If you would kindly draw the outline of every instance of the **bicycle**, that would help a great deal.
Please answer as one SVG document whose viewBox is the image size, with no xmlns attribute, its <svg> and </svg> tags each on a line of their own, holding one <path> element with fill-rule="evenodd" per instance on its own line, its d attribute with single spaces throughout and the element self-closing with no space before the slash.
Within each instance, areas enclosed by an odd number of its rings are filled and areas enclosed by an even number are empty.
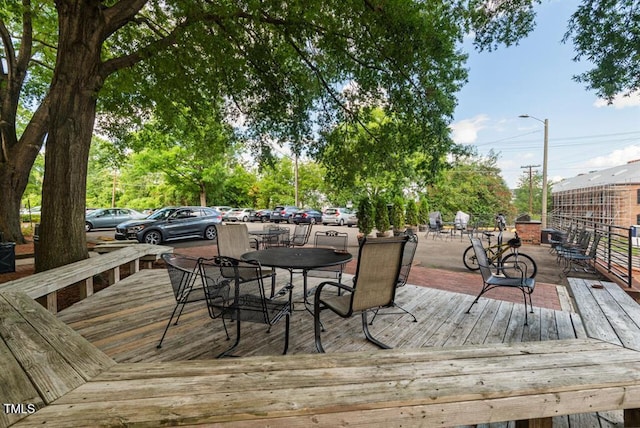
<svg viewBox="0 0 640 428">
<path fill-rule="evenodd" d="M 520 239 L 516 233 L 514 238 L 508 241 L 507 245 L 502 245 L 502 230 L 498 235 L 498 243 L 494 245 L 491 244 L 491 237 L 496 236 L 491 232 L 482 232 L 488 238 L 488 245 L 484 248 L 487 254 L 488 260 L 498 273 L 510 278 L 518 278 L 522 276 L 521 272 L 525 272 L 527 277 L 531 278 L 535 277 L 537 270 L 537 265 L 531 257 L 518 251 L 521 244 Z M 463 257 L 463 264 L 470 270 L 474 271 L 480 269 L 475 254 L 473 246 L 469 246 L 464 252 Z M 503 257 L 506 252 L 510 253 Z"/>
</svg>

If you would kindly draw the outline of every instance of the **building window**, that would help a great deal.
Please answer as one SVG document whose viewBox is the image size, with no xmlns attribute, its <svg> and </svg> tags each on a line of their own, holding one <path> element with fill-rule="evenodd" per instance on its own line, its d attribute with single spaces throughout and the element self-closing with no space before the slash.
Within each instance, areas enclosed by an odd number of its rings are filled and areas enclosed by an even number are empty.
<svg viewBox="0 0 640 428">
<path fill-rule="evenodd" d="M 640 189 L 637 189 L 637 204 L 640 204 Z"/>
<path fill-rule="evenodd" d="M 636 217 L 636 224 L 639 225 L 640 225 L 640 215 L 639 213 Z"/>
</svg>

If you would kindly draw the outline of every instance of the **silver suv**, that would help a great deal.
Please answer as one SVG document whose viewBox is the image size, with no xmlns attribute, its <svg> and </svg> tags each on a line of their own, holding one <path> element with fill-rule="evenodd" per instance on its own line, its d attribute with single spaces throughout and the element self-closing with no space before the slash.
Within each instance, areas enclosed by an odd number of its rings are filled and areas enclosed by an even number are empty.
<svg viewBox="0 0 640 428">
<path fill-rule="evenodd" d="M 322 218 L 322 222 L 324 226 L 329 224 L 341 226 L 347 224 L 352 211 L 347 208 L 337 207 L 332 208 L 328 208 L 323 211 Z"/>
</svg>

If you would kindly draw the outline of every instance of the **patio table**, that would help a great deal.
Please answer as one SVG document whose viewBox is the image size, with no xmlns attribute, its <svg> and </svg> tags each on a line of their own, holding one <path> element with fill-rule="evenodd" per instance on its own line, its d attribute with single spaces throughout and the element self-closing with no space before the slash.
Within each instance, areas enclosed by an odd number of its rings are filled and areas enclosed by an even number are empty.
<svg viewBox="0 0 640 428">
<path fill-rule="evenodd" d="M 349 262 L 353 257 L 350 253 L 326 248 L 286 247 L 272 247 L 261 250 L 248 252 L 242 255 L 242 259 L 258 261 L 261 265 L 269 267 L 287 269 L 290 274 L 290 283 L 292 283 L 293 275 L 294 271 L 300 271 L 303 275 L 303 283 L 304 299 L 305 309 L 308 302 L 307 297 L 307 277 L 308 271 L 319 268 L 340 265 Z"/>
<path fill-rule="evenodd" d="M 253 230 L 248 232 L 250 235 L 255 236 L 260 238 L 261 247 L 266 245 L 264 244 L 271 243 L 271 238 L 275 237 L 279 240 L 281 235 L 288 234 L 288 230 L 284 229 L 269 229 L 267 230 Z"/>
</svg>

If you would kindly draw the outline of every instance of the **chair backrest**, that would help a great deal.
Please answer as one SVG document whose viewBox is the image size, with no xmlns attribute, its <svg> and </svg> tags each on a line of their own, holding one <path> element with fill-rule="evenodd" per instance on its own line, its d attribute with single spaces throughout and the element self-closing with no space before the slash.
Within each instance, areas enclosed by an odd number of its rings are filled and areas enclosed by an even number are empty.
<svg viewBox="0 0 640 428">
<path fill-rule="evenodd" d="M 241 259 L 242 254 L 254 250 L 250 244 L 250 239 L 247 226 L 244 224 L 235 224 L 231 225 L 216 225 L 218 254 L 221 256 L 237 259 Z"/>
<path fill-rule="evenodd" d="M 404 236 L 388 238 L 364 239 L 359 249 L 359 253 L 353 292 L 351 296 L 351 308 L 352 312 L 362 311 L 368 309 L 389 306 L 394 302 L 396 286 L 398 281 L 404 248 L 408 237 Z"/>
<path fill-rule="evenodd" d="M 484 281 L 486 282 L 492 275 L 492 273 L 486 252 L 484 248 L 480 239 L 475 237 L 470 237 L 470 238 L 474 251 L 477 261 L 479 267 Z"/>
<path fill-rule="evenodd" d="M 595 259 L 597 254 L 598 246 L 602 236 L 600 233 L 596 233 L 591 244 L 588 255 L 591 258 Z"/>
<path fill-rule="evenodd" d="M 319 231 L 315 232 L 314 239 L 314 247 L 319 248 L 329 248 L 342 251 L 346 251 L 348 242 L 348 234 L 345 232 L 340 232 L 333 230 L 329 230 L 325 231 Z"/>
<path fill-rule="evenodd" d="M 297 224 L 294 229 L 293 235 L 291 239 L 291 246 L 303 246 L 307 244 L 311 232 L 312 224 Z"/>
<path fill-rule="evenodd" d="M 414 233 L 408 235 L 408 239 L 404 247 L 400 271 L 398 279 L 397 286 L 400 287 L 406 285 L 408 278 L 412 265 L 416 250 L 418 242 L 418 236 Z"/>
<path fill-rule="evenodd" d="M 198 265 L 197 258 L 187 256 L 173 253 L 163 253 L 161 257 L 166 265 L 175 299 L 180 302 L 185 301 L 193 286 L 198 273 Z"/>
<path fill-rule="evenodd" d="M 215 318 L 228 307 L 233 296 L 231 292 L 231 287 L 234 286 L 237 279 L 237 262 L 232 258 L 218 256 L 213 258 L 208 259 L 200 258 L 198 261 L 198 270 L 203 282 L 204 292 L 210 317 Z"/>
</svg>

